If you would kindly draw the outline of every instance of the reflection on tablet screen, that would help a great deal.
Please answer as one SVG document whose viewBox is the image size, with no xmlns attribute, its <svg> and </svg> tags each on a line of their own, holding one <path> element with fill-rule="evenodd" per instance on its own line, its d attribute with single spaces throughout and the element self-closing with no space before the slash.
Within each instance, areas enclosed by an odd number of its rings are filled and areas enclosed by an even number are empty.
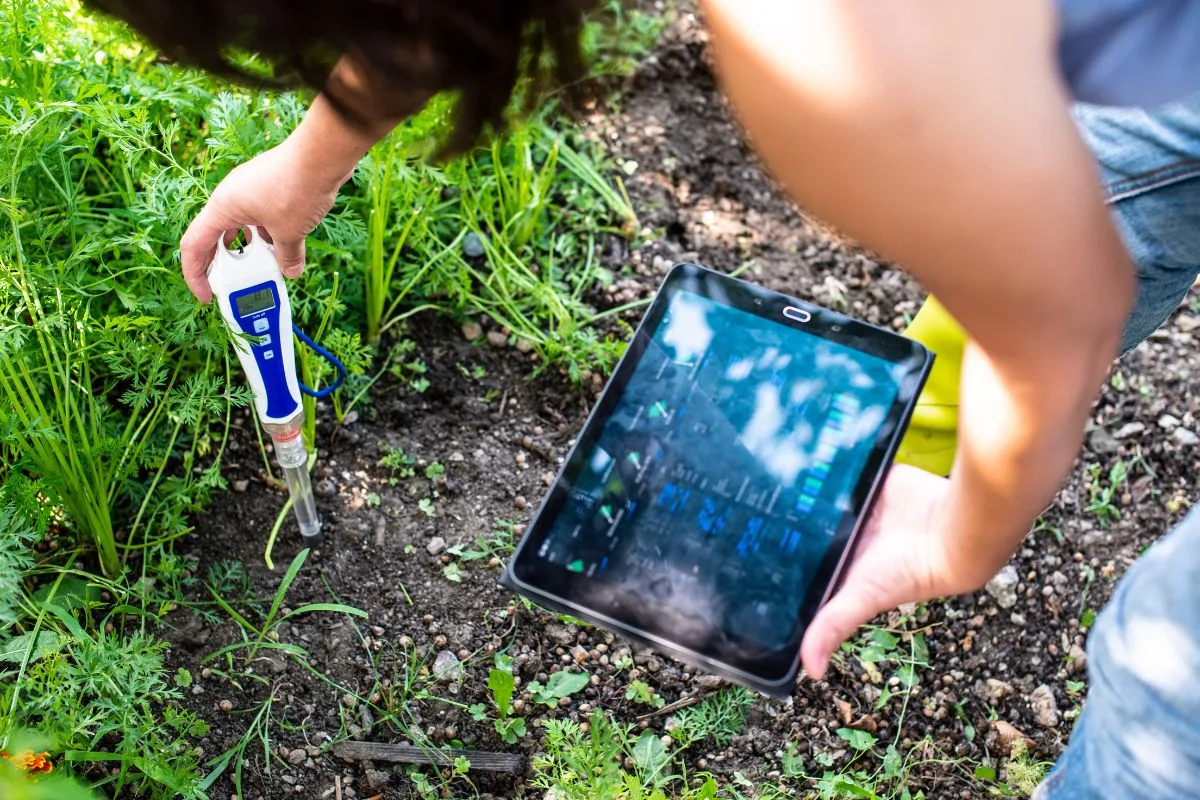
<svg viewBox="0 0 1200 800">
<path fill-rule="evenodd" d="M 892 405 L 905 367 L 685 291 L 678 291 L 673 298 L 580 473 L 537 553 L 542 559 L 691 616 L 702 626 L 711 626 L 774 650 L 785 645 L 828 544 L 851 509 L 851 495 Z"/>
</svg>

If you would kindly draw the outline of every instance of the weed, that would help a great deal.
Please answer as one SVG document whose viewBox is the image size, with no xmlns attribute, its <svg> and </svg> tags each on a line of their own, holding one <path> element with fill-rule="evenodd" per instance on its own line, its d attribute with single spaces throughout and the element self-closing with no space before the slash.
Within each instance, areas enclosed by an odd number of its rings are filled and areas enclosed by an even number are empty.
<svg viewBox="0 0 1200 800">
<path fill-rule="evenodd" d="M 1115 502 L 1128 476 L 1128 463 L 1119 458 L 1110 469 L 1106 481 L 1101 478 L 1101 466 L 1095 463 L 1089 467 L 1085 484 L 1089 495 L 1089 500 L 1084 512 L 1095 514 L 1101 527 L 1107 527 L 1109 523 L 1120 518 L 1121 513 Z"/>
<path fill-rule="evenodd" d="M 496 660 L 496 667 L 489 671 L 488 687 L 497 716 L 493 723 L 496 731 L 504 742 L 511 745 L 527 734 L 524 717 L 511 715 L 512 707 L 511 703 L 515 690 L 515 680 L 511 670 L 511 659 L 498 654 Z M 488 718 L 485 704 L 476 704 L 469 708 L 472 717 L 478 721 L 484 721 Z"/>
<path fill-rule="evenodd" d="M 674 716 L 675 726 L 671 733 L 672 737 L 688 745 L 709 738 L 719 746 L 726 746 L 744 727 L 746 713 L 756 700 L 756 694 L 740 686 L 725 689 L 693 706 L 681 710 Z"/>
<path fill-rule="evenodd" d="M 1032 760 L 1028 751 L 1028 744 L 1021 738 L 1014 742 L 1010 758 L 1005 765 L 1006 780 L 1009 787 L 1025 796 L 1031 795 L 1043 781 L 1052 763 L 1048 762 L 1036 762 Z"/>
<path fill-rule="evenodd" d="M 638 704 L 655 708 L 660 708 L 665 705 L 665 701 L 661 696 L 656 693 L 655 689 L 643 681 L 635 679 L 628 684 L 625 694 L 626 699 Z"/>
<path fill-rule="evenodd" d="M 391 472 L 389 483 L 394 485 L 401 480 L 408 480 L 416 475 L 415 466 L 417 462 L 416 458 L 408 454 L 401 448 L 397 447 L 391 450 L 380 459 L 379 464 Z"/>
<path fill-rule="evenodd" d="M 527 688 L 531 695 L 533 702 L 542 704 L 552 708 L 558 706 L 561 699 L 569 697 L 583 690 L 590 683 L 590 675 L 586 671 L 574 672 L 564 669 L 550 675 L 545 686 L 537 681 L 531 682 Z"/>
</svg>

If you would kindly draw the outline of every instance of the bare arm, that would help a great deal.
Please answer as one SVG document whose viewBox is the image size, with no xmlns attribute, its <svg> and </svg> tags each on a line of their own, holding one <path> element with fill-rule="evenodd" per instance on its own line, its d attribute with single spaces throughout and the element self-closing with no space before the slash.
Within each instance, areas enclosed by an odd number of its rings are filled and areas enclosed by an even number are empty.
<svg viewBox="0 0 1200 800">
<path fill-rule="evenodd" d="M 220 236 L 244 225 L 257 225 L 265 228 L 275 244 L 276 257 L 284 274 L 294 279 L 304 270 L 306 236 L 314 230 L 333 205 L 339 189 L 351 176 L 358 161 L 401 120 L 384 118 L 363 128 L 344 119 L 324 95 L 318 96 L 292 134 L 280 145 L 235 168 L 216 189 L 181 241 L 182 272 L 191 290 L 202 303 L 212 298 L 205 274 Z M 335 77 L 354 83 L 354 73 L 342 62 Z M 413 112 L 429 98 L 413 97 Z"/>
<path fill-rule="evenodd" d="M 945 539 L 925 593 L 958 593 L 978 588 L 1003 564 L 1058 489 L 1076 455 L 1091 403 L 1112 361 L 1133 292 L 1133 272 L 1102 201 L 1094 163 L 1072 124 L 1054 59 L 1055 23 L 1048 0 L 959 0 L 807 0 L 790 3 L 761 0 L 705 0 L 721 78 L 754 144 L 779 180 L 802 205 L 889 258 L 899 261 L 944 302 L 973 339 L 964 358 L 958 457 L 953 475 L 929 522 Z"/>
</svg>

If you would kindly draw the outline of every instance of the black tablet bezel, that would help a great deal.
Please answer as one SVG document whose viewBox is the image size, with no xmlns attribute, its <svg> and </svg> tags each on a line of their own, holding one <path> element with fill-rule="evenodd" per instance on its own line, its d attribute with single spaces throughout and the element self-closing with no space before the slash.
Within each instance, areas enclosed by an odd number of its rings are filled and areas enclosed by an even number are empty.
<svg viewBox="0 0 1200 800">
<path fill-rule="evenodd" d="M 678 264 L 668 274 L 627 349 L 505 570 L 501 584 L 542 604 L 659 647 L 773 695 L 789 692 L 799 669 L 799 644 L 804 631 L 828 596 L 858 532 L 871 507 L 934 359 L 925 347 L 900 335 L 694 264 Z M 847 516 L 821 562 L 785 647 L 771 651 L 723 631 L 707 630 L 688 637 L 668 606 L 652 606 L 642 597 L 625 596 L 614 586 L 562 568 L 550 568 L 536 555 L 556 516 L 566 503 L 573 485 L 653 336 L 674 294 L 685 290 L 778 324 L 792 327 L 908 368 L 851 497 L 858 514 Z"/>
</svg>

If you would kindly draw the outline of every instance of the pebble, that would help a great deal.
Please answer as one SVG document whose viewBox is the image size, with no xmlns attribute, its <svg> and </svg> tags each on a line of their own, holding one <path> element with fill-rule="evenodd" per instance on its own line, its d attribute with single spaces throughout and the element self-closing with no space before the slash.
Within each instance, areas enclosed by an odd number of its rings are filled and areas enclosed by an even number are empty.
<svg viewBox="0 0 1200 800">
<path fill-rule="evenodd" d="M 369 790 L 375 792 L 381 792 L 386 788 L 390 780 L 390 776 L 388 772 L 370 769 L 365 772 L 365 781 Z"/>
<path fill-rule="evenodd" d="M 468 258 L 478 258 L 483 256 L 485 252 L 485 245 L 486 237 L 482 237 L 474 231 L 467 233 L 463 240 L 462 246 L 463 252 Z"/>
<path fill-rule="evenodd" d="M 1009 609 L 1017 604 L 1017 587 L 1019 583 L 1019 575 L 1015 567 L 1011 564 L 1006 566 L 986 584 L 985 589 L 1001 609 Z"/>
<path fill-rule="evenodd" d="M 320 496 L 327 497 L 333 497 L 337 492 L 336 486 L 332 480 L 328 479 L 325 479 L 318 482 L 315 488 L 315 492 Z"/>
<path fill-rule="evenodd" d="M 493 347 L 500 348 L 507 346 L 508 338 L 502 331 L 496 330 L 492 330 L 487 333 L 487 340 Z"/>
<path fill-rule="evenodd" d="M 461 662 L 454 653 L 447 650 L 437 652 L 433 667 L 434 678 L 445 681 L 454 681 L 461 680 L 464 676 L 464 671 Z"/>
<path fill-rule="evenodd" d="M 290 752 L 287 759 L 290 764 L 294 766 L 298 766 L 306 761 L 308 757 L 306 750 L 298 747 Z"/>
<path fill-rule="evenodd" d="M 218 706 L 221 711 L 227 713 L 231 712 L 233 709 L 233 702 L 227 699 L 219 700 Z"/>
<path fill-rule="evenodd" d="M 231 488 L 236 493 L 243 493 L 247 491 L 249 483 L 249 481 L 245 479 L 239 479 L 232 482 Z"/>
<path fill-rule="evenodd" d="M 1068 652 L 1068 660 L 1067 669 L 1069 673 L 1078 672 L 1082 672 L 1086 669 L 1087 659 L 1086 651 L 1078 644 L 1072 644 Z"/>
<path fill-rule="evenodd" d="M 1095 453 L 1099 455 L 1104 455 L 1116 453 L 1119 450 L 1120 446 L 1115 437 L 1102 427 L 1096 427 L 1090 431 L 1087 438 L 1089 448 Z"/>
<path fill-rule="evenodd" d="M 1168 414 L 1164 414 L 1157 419 L 1157 424 L 1161 427 L 1169 431 L 1174 429 L 1180 426 L 1180 420 L 1172 415 Z"/>
<path fill-rule="evenodd" d="M 483 333 L 481 325 L 475 321 L 470 321 L 463 324 L 461 328 L 463 338 L 469 341 L 474 341 L 481 337 Z"/>
<path fill-rule="evenodd" d="M 1200 443 L 1200 436 L 1188 429 L 1181 426 L 1175 429 L 1172 434 L 1172 438 L 1179 444 L 1186 447 L 1194 446 Z"/>
<path fill-rule="evenodd" d="M 427 552 L 431 555 L 437 555 L 445 550 L 447 545 L 445 539 L 439 536 L 435 536 L 427 543 L 426 548 Z"/>
<path fill-rule="evenodd" d="M 1012 624 L 1018 627 L 1024 627 L 1027 621 L 1024 615 L 1014 612 L 1011 616 L 1011 620 Z"/>
<path fill-rule="evenodd" d="M 1140 422 L 1130 422 L 1123 426 L 1116 432 L 1115 437 L 1119 439 L 1127 438 L 1144 432 L 1147 426 Z"/>
<path fill-rule="evenodd" d="M 1030 697 L 1031 708 L 1036 723 L 1040 726 L 1046 728 L 1052 728 L 1058 726 L 1059 714 L 1055 698 L 1052 689 L 1047 685 L 1043 684 L 1036 688 Z"/>
<path fill-rule="evenodd" d="M 517 509 L 523 509 L 527 506 L 528 502 L 524 496 L 516 496 L 514 503 Z"/>
</svg>

